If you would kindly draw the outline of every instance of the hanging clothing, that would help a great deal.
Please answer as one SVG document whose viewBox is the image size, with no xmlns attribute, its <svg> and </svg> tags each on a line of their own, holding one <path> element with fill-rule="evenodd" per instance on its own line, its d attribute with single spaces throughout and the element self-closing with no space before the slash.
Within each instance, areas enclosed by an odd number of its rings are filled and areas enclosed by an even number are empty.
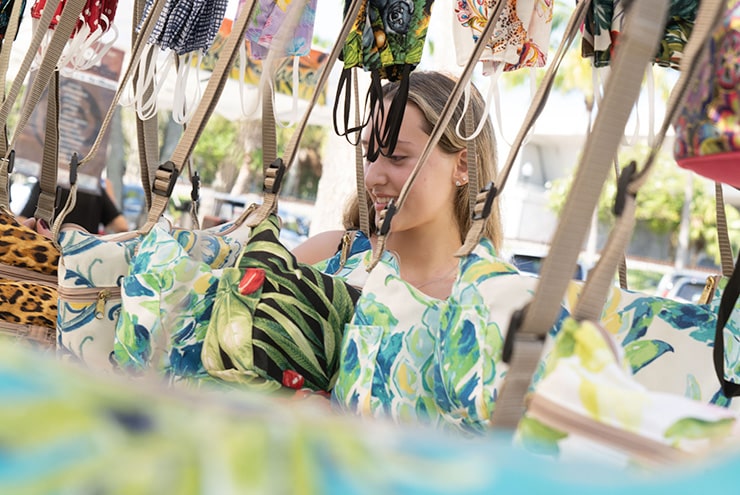
<svg viewBox="0 0 740 495">
<path fill-rule="evenodd" d="M 625 0 L 592 0 L 592 5 L 587 15 L 584 25 L 582 44 L 582 57 L 587 58 L 592 58 L 592 62 L 595 67 L 605 67 L 610 65 L 613 49 L 622 30 L 625 15 Z M 654 60 L 656 65 L 678 69 L 683 51 L 692 30 L 699 4 L 699 0 L 671 0 L 665 31 Z"/>
<path fill-rule="evenodd" d="M 317 0 L 291 0 L 287 1 L 267 0 L 260 0 L 256 8 L 259 9 L 247 29 L 246 38 L 250 43 L 250 57 L 256 60 L 261 60 L 265 59 L 270 48 L 273 38 L 277 35 L 290 8 L 294 7 L 302 9 L 299 21 L 285 47 L 284 56 L 304 56 L 309 55 L 314 29 Z M 240 8 L 244 0 L 240 1 Z"/>
<path fill-rule="evenodd" d="M 504 64 L 503 71 L 511 71 L 526 67 L 541 67 L 545 65 L 547 51 L 549 46 L 553 14 L 554 0 L 507 0 L 493 34 L 486 44 L 486 48 L 480 58 L 484 74 L 493 73 L 499 64 Z M 490 17 L 494 9 L 489 0 L 456 0 L 454 10 L 458 22 L 453 22 L 453 35 L 458 65 L 465 65 Z"/>
<path fill-rule="evenodd" d="M 408 76 L 421 60 L 431 14 L 432 0 L 365 0 L 344 45 L 341 57 L 345 65 L 339 82 L 334 112 L 335 132 L 348 137 L 360 129 L 350 126 L 348 107 L 351 93 L 352 69 L 358 67 L 370 72 L 372 80 L 368 94 L 369 112 L 360 128 L 370 122 L 373 127 L 366 157 L 373 162 L 381 152 L 389 156 L 394 151 L 408 96 Z M 400 82 L 400 87 L 386 112 L 381 86 L 381 79 Z M 338 118 L 340 101 L 344 101 L 345 107 L 343 118 Z M 351 1 L 345 1 L 345 14 Z"/>
<path fill-rule="evenodd" d="M 199 51 L 205 52 L 210 48 L 224 19 L 228 0 L 168 0 L 164 7 L 160 16 L 148 41 L 152 44 L 157 45 L 164 49 L 170 49 L 179 55 Z M 145 12 L 149 11 L 153 4 L 154 0 L 147 0 Z"/>
</svg>

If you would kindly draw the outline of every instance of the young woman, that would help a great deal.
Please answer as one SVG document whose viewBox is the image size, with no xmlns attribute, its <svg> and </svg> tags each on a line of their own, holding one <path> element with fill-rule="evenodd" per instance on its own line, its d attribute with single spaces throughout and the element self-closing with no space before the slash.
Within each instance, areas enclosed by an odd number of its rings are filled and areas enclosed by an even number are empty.
<svg viewBox="0 0 740 495">
<path fill-rule="evenodd" d="M 463 117 L 463 103 L 461 99 L 441 138 L 417 177 L 404 205 L 393 219 L 385 247 L 397 257 L 402 278 L 429 296 L 443 298 L 448 297 L 457 272 L 458 260 L 453 255 L 462 244 L 471 222 L 469 207 L 469 176 L 467 158 L 467 143 L 456 131 L 457 124 Z M 455 78 L 439 72 L 414 71 L 410 75 L 408 100 L 395 150 L 389 157 L 382 151 L 375 161 L 365 163 L 365 187 L 375 217 L 392 199 L 397 198 L 423 150 L 456 82 Z M 493 179 L 496 172 L 496 150 L 494 133 L 490 118 L 486 117 L 483 129 L 474 140 L 476 147 L 476 173 L 481 187 Z M 345 231 L 329 231 L 313 237 L 293 251 L 300 262 L 315 263 L 334 256 Z M 483 233 L 498 251 L 502 239 L 499 209 L 495 204 Z M 483 118 L 485 103 L 478 91 L 471 86 L 470 104 L 477 123 Z M 398 83 L 384 85 L 385 102 L 390 102 L 398 90 Z M 363 146 L 368 149 L 369 125 L 363 136 Z"/>
</svg>

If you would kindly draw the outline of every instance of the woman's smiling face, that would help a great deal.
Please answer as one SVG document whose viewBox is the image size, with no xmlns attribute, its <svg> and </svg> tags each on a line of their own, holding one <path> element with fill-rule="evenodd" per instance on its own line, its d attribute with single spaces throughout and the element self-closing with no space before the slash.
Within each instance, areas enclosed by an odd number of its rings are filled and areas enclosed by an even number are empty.
<svg viewBox="0 0 740 495">
<path fill-rule="evenodd" d="M 391 231 L 396 232 L 406 231 L 423 226 L 441 227 L 444 234 L 459 230 L 454 213 L 455 182 L 465 174 L 465 164 L 464 151 L 451 154 L 443 152 L 439 146 L 435 146 L 416 178 L 404 204 L 392 221 Z M 399 135 L 398 142 L 392 155 L 388 157 L 380 154 L 374 162 L 365 162 L 365 186 L 371 197 L 376 214 L 385 208 L 391 199 L 397 200 L 406 181 L 414 168 L 428 141 L 429 135 L 427 130 L 430 126 L 417 106 L 409 102 L 406 107 Z M 363 138 L 363 145 L 366 150 L 369 137 L 369 126 L 367 126 Z"/>
</svg>

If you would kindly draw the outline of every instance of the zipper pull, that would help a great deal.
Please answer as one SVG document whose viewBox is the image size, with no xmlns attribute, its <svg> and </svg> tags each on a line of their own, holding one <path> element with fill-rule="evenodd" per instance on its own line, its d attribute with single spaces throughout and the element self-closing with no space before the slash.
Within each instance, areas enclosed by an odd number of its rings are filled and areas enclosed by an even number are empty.
<svg viewBox="0 0 740 495">
<path fill-rule="evenodd" d="M 105 289 L 99 293 L 97 298 L 95 310 L 95 315 L 96 319 L 104 319 L 105 306 L 107 301 L 110 297 L 110 291 L 107 289 Z"/>
</svg>

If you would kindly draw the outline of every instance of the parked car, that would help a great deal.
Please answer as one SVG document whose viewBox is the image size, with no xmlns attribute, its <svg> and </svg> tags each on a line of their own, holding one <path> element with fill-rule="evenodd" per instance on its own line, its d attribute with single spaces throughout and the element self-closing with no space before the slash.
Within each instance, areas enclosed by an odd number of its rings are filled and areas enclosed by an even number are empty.
<svg viewBox="0 0 740 495">
<path fill-rule="evenodd" d="M 521 272 L 537 276 L 540 273 L 541 267 L 545 257 L 537 255 L 529 254 L 514 253 L 510 258 L 511 263 L 515 265 Z M 573 277 L 574 280 L 585 280 L 588 272 L 587 266 L 583 262 L 579 261 L 576 267 Z"/>
<path fill-rule="evenodd" d="M 690 289 L 684 286 L 697 285 L 702 286 L 698 291 L 700 296 L 706 283 L 707 277 L 714 274 L 706 271 L 687 269 L 677 269 L 663 275 L 656 289 L 656 295 L 663 297 L 672 297 L 681 292 L 686 295 L 691 295 Z M 691 300 L 691 298 L 681 297 L 685 300 Z M 680 287 L 677 285 L 681 281 Z"/>
<path fill-rule="evenodd" d="M 696 303 L 698 302 L 706 286 L 706 278 L 702 279 L 687 277 L 679 277 L 673 284 L 670 290 L 668 290 L 665 297 L 683 302 Z"/>
</svg>

